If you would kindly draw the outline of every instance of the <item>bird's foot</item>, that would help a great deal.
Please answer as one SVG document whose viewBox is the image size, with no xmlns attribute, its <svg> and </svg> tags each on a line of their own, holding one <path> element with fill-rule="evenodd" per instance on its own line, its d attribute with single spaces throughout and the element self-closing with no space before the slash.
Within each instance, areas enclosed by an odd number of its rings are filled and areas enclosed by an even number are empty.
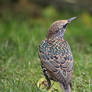
<svg viewBox="0 0 92 92">
<path fill-rule="evenodd" d="M 43 80 L 40 84 L 39 86 L 43 86 L 47 88 L 48 89 L 50 89 L 50 84 L 45 80 Z"/>
</svg>

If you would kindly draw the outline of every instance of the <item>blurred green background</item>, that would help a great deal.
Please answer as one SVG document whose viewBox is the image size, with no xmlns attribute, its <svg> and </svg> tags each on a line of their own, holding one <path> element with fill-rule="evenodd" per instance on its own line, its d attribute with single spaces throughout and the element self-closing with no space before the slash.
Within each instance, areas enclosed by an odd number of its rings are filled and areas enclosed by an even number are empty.
<svg viewBox="0 0 92 92">
<path fill-rule="evenodd" d="M 38 55 L 38 47 L 42 40 L 44 40 L 49 27 L 54 21 L 64 19 L 70 18 L 74 16 L 78 17 L 77 20 L 73 21 L 72 23 L 68 25 L 67 30 L 64 37 L 69 43 L 71 47 L 74 58 L 74 70 L 72 82 L 73 82 L 73 89 L 72 87 L 73 92 L 92 92 L 92 0 L 0 0 L 0 92 L 43 92 L 38 88 L 37 87 L 37 81 L 43 76 L 40 65 L 40 61 Z"/>
</svg>

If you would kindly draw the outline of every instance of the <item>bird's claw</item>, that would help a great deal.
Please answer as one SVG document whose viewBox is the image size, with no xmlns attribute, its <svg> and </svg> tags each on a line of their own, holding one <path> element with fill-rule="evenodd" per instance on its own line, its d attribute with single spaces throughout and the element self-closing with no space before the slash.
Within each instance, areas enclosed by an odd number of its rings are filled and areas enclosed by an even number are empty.
<svg viewBox="0 0 92 92">
<path fill-rule="evenodd" d="M 50 89 L 50 86 L 46 80 L 45 80 L 41 82 L 39 86 L 43 86 L 42 85 L 48 89 Z"/>
</svg>

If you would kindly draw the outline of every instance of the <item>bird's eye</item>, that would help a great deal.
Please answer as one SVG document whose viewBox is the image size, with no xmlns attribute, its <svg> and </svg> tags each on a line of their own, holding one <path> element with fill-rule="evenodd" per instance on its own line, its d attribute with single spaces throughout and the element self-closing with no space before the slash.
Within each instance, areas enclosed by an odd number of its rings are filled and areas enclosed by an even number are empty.
<svg viewBox="0 0 92 92">
<path fill-rule="evenodd" d="M 65 28 L 66 28 L 67 24 L 66 24 L 62 27 Z"/>
<path fill-rule="evenodd" d="M 58 31 L 59 30 L 54 31 L 57 33 Z"/>
</svg>

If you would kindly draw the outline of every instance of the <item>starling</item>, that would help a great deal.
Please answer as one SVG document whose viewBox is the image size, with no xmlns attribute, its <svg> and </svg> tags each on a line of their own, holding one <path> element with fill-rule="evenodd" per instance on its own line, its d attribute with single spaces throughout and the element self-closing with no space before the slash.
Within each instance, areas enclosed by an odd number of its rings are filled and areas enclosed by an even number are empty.
<svg viewBox="0 0 92 92">
<path fill-rule="evenodd" d="M 66 30 L 67 25 L 73 20 L 77 18 L 75 17 L 72 18 L 70 18 L 66 20 L 62 20 L 56 21 L 52 24 L 48 30 L 48 32 L 45 40 L 43 40 L 41 44 L 39 46 L 39 53 L 38 53 L 40 58 L 42 70 L 46 79 L 48 84 L 48 88 L 50 88 L 51 84 L 51 83 L 50 79 L 51 80 L 55 81 L 59 83 L 61 88 L 63 88 L 64 92 L 72 92 L 71 88 L 71 84 L 73 83 L 71 83 L 73 68 L 73 58 L 71 50 L 69 45 L 67 41 L 64 40 L 64 33 Z"/>
</svg>

